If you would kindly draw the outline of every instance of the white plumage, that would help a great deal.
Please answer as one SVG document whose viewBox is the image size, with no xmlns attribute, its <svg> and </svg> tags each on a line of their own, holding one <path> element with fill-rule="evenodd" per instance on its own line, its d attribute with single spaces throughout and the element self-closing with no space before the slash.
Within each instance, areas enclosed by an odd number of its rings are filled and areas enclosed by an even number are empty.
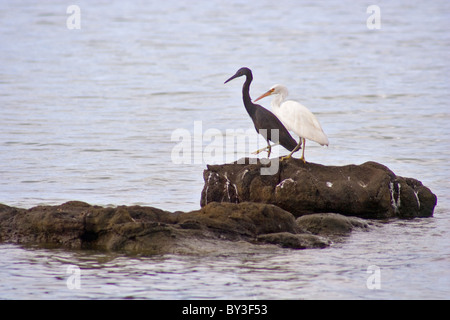
<svg viewBox="0 0 450 320">
<path fill-rule="evenodd" d="M 296 149 L 283 159 L 291 157 L 292 153 L 298 150 L 303 142 L 302 160 L 305 161 L 304 157 L 305 145 L 305 139 L 317 142 L 321 145 L 328 145 L 329 143 L 328 139 L 315 115 L 307 108 L 298 102 L 290 100 L 284 101 L 288 94 L 288 90 L 285 86 L 277 84 L 273 86 L 265 93 L 255 100 L 256 101 L 270 95 L 275 95 L 271 103 L 273 113 L 277 116 L 287 129 L 292 131 L 300 137 L 299 143 Z"/>
</svg>

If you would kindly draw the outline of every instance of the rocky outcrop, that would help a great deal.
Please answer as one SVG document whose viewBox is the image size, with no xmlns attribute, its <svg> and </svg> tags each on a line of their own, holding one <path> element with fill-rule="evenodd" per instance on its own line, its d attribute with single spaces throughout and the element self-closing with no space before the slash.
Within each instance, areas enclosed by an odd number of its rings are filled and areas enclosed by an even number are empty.
<svg viewBox="0 0 450 320">
<path fill-rule="evenodd" d="M 367 162 L 360 165 L 328 166 L 300 161 L 293 158 L 276 163 L 272 162 L 264 165 L 260 160 L 246 158 L 230 164 L 218 165 L 208 165 L 204 173 L 204 186 L 201 197 L 201 207 L 211 202 L 223 202 L 238 203 L 248 201 L 262 203 L 273 204 L 290 212 L 297 217 L 307 214 L 316 213 L 337 213 L 347 216 L 355 216 L 365 218 L 389 218 L 394 217 L 407 218 L 432 216 L 437 200 L 436 196 L 418 180 L 396 176 L 390 169 L 383 165 L 375 162 Z M 266 170 L 275 166 L 275 170 Z"/>
<path fill-rule="evenodd" d="M 397 176 L 385 166 L 370 161 L 361 165 L 338 166 L 325 166 L 291 159 L 287 161 L 265 164 L 255 160 L 252 164 L 243 164 L 239 161 L 231 164 L 210 166 L 204 172 L 205 185 L 201 197 L 201 209 L 189 212 L 170 212 L 151 207 L 133 206 L 120 206 L 112 208 L 93 206 L 83 202 L 71 201 L 58 206 L 39 206 L 29 209 L 15 208 L 0 204 L 0 242 L 38 245 L 79 249 L 109 250 L 130 253 L 147 254 L 183 253 L 188 254 L 237 252 L 256 247 L 265 249 L 277 246 L 296 249 L 323 248 L 351 233 L 354 229 L 369 230 L 375 222 L 352 216 L 367 218 L 414 217 L 427 217 L 432 215 L 437 200 L 435 195 L 418 180 Z M 276 170 L 263 170 L 276 163 Z"/>
<path fill-rule="evenodd" d="M 238 204 L 224 203 L 210 203 L 199 210 L 188 212 L 170 212 L 151 207 L 131 206 L 121 206 L 114 208 L 108 208 L 93 206 L 83 202 L 71 201 L 58 206 L 38 206 L 27 210 L 0 205 L 0 242 L 30 244 L 77 249 L 92 249 L 144 254 L 185 253 L 204 253 L 209 251 L 220 252 L 225 246 L 230 250 L 239 251 L 242 246 L 274 244 L 283 247 L 300 249 L 311 248 L 321 248 L 331 245 L 329 239 L 302 229 L 292 214 L 274 205 L 247 202 Z"/>
</svg>

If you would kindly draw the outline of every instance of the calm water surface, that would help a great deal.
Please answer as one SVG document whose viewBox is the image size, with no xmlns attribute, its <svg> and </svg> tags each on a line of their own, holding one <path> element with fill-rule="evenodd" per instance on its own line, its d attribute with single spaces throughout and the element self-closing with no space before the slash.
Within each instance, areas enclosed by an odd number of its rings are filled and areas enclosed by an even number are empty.
<svg viewBox="0 0 450 320">
<path fill-rule="evenodd" d="M 449 196 L 450 116 L 450 67 L 448 62 L 450 5 L 447 0 L 412 4 L 406 1 L 381 1 L 381 30 L 369 30 L 366 25 L 368 3 L 349 1 L 334 3 L 282 0 L 277 2 L 215 1 L 197 1 L 189 4 L 178 1 L 166 1 L 155 6 L 141 0 L 129 3 L 79 1 L 81 30 L 70 30 L 66 27 L 67 5 L 59 2 L 3 1 L 0 7 L 0 102 L 2 109 L 0 120 L 0 203 L 26 208 L 41 204 L 59 204 L 73 199 L 99 205 L 146 205 L 173 211 L 198 209 L 203 182 L 202 172 L 207 163 L 222 163 L 246 156 L 261 143 L 255 132 L 249 145 L 238 143 L 215 154 L 207 153 L 208 147 L 243 134 L 237 130 L 254 129 L 241 101 L 242 79 L 223 84 L 239 67 L 248 66 L 255 72 L 251 93 L 255 98 L 277 82 L 288 86 L 291 98 L 302 102 L 317 115 L 330 140 L 328 149 L 307 142 L 307 161 L 333 165 L 358 164 L 368 161 L 382 162 L 399 175 L 419 179 L 439 197 L 434 218 L 397 221 L 380 225 L 370 232 L 358 232 L 329 249 L 300 251 L 254 248 L 247 251 L 207 256 L 187 256 L 127 257 L 115 254 L 27 248 L 6 244 L 0 245 L 0 299 L 164 298 L 345 299 L 446 299 L 450 298 Z M 190 134 L 193 148 L 190 163 L 176 164 L 171 152 L 180 142 L 173 134 L 178 128 Z M 366 283 L 368 266 L 379 266 L 381 273 L 381 290 L 368 290 Z M 67 268 L 72 264 L 81 269 L 81 287 L 72 291 L 67 288 Z M 222 134 L 214 142 L 201 135 L 208 130 Z M 193 139 L 199 131 L 202 140 L 199 145 Z M 269 108 L 270 99 L 260 101 Z"/>
</svg>

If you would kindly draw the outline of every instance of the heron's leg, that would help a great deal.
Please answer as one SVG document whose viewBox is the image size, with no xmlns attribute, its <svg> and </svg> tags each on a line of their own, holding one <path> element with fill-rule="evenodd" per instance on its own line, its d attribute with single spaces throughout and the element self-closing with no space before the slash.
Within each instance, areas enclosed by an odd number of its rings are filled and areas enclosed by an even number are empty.
<svg viewBox="0 0 450 320">
<path fill-rule="evenodd" d="M 281 161 L 291 158 L 292 154 L 297 151 L 301 147 L 302 141 L 303 138 L 300 138 L 299 143 L 297 145 L 288 155 L 281 158 Z"/>
<path fill-rule="evenodd" d="M 302 155 L 300 159 L 303 160 L 304 163 L 306 163 L 306 161 L 304 157 L 305 148 L 306 140 L 305 138 L 301 138 L 303 139 L 303 146 Z"/>
<path fill-rule="evenodd" d="M 254 152 L 251 153 L 254 154 L 255 154 L 255 155 L 260 153 L 270 148 L 268 147 L 270 146 L 267 146 L 265 147 L 260 149 Z M 271 146 L 272 147 L 280 144 L 278 143 L 275 143 L 272 145 Z"/>
<path fill-rule="evenodd" d="M 268 145 L 267 149 L 268 147 L 268 158 L 270 158 L 271 150 L 271 146 L 269 140 L 267 140 Z"/>
</svg>

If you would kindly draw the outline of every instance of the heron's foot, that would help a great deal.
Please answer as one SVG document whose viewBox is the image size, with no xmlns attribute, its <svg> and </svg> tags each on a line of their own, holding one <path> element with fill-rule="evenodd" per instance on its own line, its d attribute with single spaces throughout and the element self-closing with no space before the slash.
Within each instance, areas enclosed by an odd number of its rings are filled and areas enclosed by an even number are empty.
<svg viewBox="0 0 450 320">
<path fill-rule="evenodd" d="M 304 162 L 302 163 L 306 163 L 306 161 L 304 157 L 303 156 L 300 158 L 298 158 Z"/>
<path fill-rule="evenodd" d="M 291 158 L 291 157 L 290 153 L 289 155 L 281 157 L 280 161 L 283 161 Z"/>
</svg>

